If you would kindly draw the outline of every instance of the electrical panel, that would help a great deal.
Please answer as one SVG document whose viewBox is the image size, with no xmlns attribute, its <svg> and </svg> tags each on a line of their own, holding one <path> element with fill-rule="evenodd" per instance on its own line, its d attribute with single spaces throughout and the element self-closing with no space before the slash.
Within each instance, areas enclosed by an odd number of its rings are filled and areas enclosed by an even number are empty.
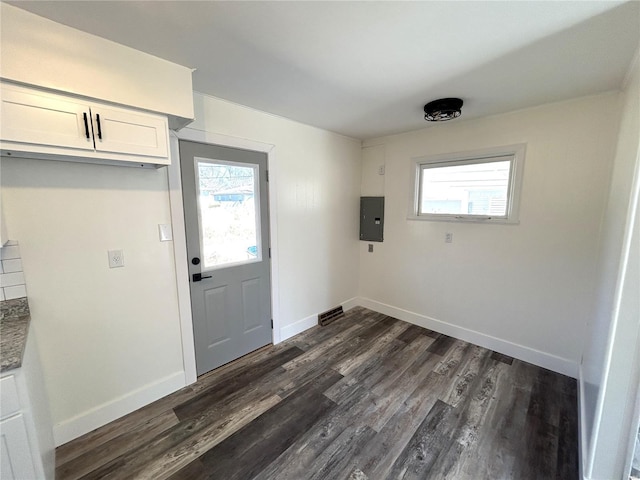
<svg viewBox="0 0 640 480">
<path fill-rule="evenodd" d="M 360 206 L 360 240 L 368 241 L 383 242 L 384 218 L 384 197 L 361 197 Z"/>
</svg>

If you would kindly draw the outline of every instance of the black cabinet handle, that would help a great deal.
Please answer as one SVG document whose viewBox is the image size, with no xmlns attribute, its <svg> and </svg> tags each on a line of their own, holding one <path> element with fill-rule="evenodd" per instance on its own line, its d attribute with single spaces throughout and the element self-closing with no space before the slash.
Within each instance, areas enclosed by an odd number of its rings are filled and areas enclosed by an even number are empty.
<svg viewBox="0 0 640 480">
<path fill-rule="evenodd" d="M 192 278 L 193 282 L 198 282 L 204 279 L 208 278 L 212 278 L 212 276 L 202 276 L 202 274 L 200 273 L 196 273 L 192 275 Z"/>
<path fill-rule="evenodd" d="M 85 112 L 83 112 L 84 122 L 86 138 L 89 139 L 90 139 L 89 125 L 88 122 L 87 113 Z"/>
<path fill-rule="evenodd" d="M 96 114 L 96 120 L 98 132 L 97 133 L 99 139 L 102 140 L 102 134 L 101 129 L 100 118 L 99 114 Z"/>
</svg>

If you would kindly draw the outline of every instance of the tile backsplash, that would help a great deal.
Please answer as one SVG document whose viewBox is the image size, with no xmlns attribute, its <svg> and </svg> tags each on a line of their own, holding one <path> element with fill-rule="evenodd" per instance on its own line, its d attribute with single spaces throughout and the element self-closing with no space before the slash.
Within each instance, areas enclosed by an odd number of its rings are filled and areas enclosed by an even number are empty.
<svg viewBox="0 0 640 480">
<path fill-rule="evenodd" d="M 9 241 L 4 247 L 0 248 L 0 301 L 13 299 L 27 296 L 24 275 L 18 242 L 14 241 Z"/>
</svg>

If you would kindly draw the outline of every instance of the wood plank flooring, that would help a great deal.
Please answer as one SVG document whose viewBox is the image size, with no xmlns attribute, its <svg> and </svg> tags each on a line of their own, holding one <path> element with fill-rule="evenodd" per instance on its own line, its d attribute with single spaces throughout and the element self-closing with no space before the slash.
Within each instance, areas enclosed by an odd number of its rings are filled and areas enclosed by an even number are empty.
<svg viewBox="0 0 640 480">
<path fill-rule="evenodd" d="M 578 479 L 576 381 L 501 354 L 358 307 L 328 326 L 313 328 L 277 346 L 268 346 L 199 378 L 196 383 L 56 449 L 57 479 L 140 479 L 303 480 L 335 479 L 356 480 L 411 479 L 548 479 L 569 480 Z"/>
</svg>

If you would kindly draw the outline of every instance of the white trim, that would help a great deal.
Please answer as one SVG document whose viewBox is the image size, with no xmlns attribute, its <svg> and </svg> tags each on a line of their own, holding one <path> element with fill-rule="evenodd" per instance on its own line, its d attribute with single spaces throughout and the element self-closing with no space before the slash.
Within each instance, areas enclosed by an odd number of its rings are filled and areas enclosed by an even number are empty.
<svg viewBox="0 0 640 480">
<path fill-rule="evenodd" d="M 360 306 L 358 297 L 354 297 L 352 298 L 342 302 L 341 304 L 345 312 L 354 308 L 355 307 Z"/>
<path fill-rule="evenodd" d="M 180 325 L 183 356 L 183 364 L 185 375 L 185 385 L 195 383 L 197 379 L 195 348 L 193 329 L 189 279 L 188 258 L 186 244 L 186 229 L 184 221 L 184 215 L 179 154 L 179 148 L 178 137 L 175 132 L 170 132 L 170 153 L 172 161 L 168 169 L 169 193 L 173 238 L 173 243 Z"/>
<path fill-rule="evenodd" d="M 354 297 L 341 303 L 345 312 L 357 306 L 361 306 L 386 315 L 463 340 L 527 362 L 577 379 L 579 366 L 575 361 L 557 356 L 479 332 L 455 325 L 423 315 L 363 297 Z M 285 326 L 281 330 L 281 340 L 283 341 L 317 325 L 317 313 Z"/>
<path fill-rule="evenodd" d="M 586 429 L 587 415 L 585 404 L 585 397 L 586 399 L 584 384 L 585 384 L 582 360 L 578 367 L 578 387 L 577 391 L 578 409 L 578 453 L 579 479 L 585 479 L 584 472 L 585 470 L 584 463 L 588 457 L 588 441 Z"/>
<path fill-rule="evenodd" d="M 314 314 L 288 325 L 282 327 L 280 335 L 281 341 L 283 341 L 303 332 L 308 329 L 318 325 L 318 314 Z M 340 303 L 340 304 L 345 312 L 360 305 L 358 297 L 354 297 Z"/>
<path fill-rule="evenodd" d="M 269 245 L 271 249 L 271 296 L 273 325 L 272 336 L 273 345 L 281 341 L 280 317 L 278 251 L 277 218 L 277 163 L 274 145 L 247 139 L 198 130 L 187 127 L 177 132 L 177 139 L 202 143 L 262 152 L 267 154 L 267 162 L 269 173 L 268 197 L 270 218 L 269 225 Z M 184 227 L 184 211 L 182 207 L 182 192 L 181 185 L 178 185 L 180 196 L 180 205 L 172 203 L 172 211 L 181 216 L 182 229 L 180 233 L 184 238 L 186 253 L 186 233 Z M 183 281 L 186 285 L 186 298 L 181 299 L 188 303 L 190 309 L 190 303 L 188 265 L 185 252 L 184 268 L 188 271 Z M 184 330 L 190 330 L 191 340 L 193 345 L 193 321 L 190 314 L 188 320 L 181 322 L 181 328 L 184 340 Z M 191 354 L 186 347 L 183 339 L 183 353 L 185 357 L 185 364 L 189 363 Z M 195 367 L 195 347 L 193 347 L 193 361 Z M 174 239 L 176 234 L 174 229 Z M 175 158 L 179 158 L 178 154 Z"/>
<path fill-rule="evenodd" d="M 632 422 L 630 426 L 629 437 L 627 448 L 626 462 L 625 467 L 625 475 L 630 476 L 633 465 L 635 453 L 635 447 L 638 440 L 638 434 L 640 431 L 640 385 L 636 380 L 636 384 L 639 387 L 635 393 L 636 397 L 635 400 L 635 404 L 633 409 Z M 629 391 L 630 397 L 635 392 Z"/>
<path fill-rule="evenodd" d="M 519 224 L 519 209 L 526 148 L 526 144 L 523 143 L 462 152 L 449 153 L 416 157 L 411 159 L 411 165 L 412 179 L 410 187 L 409 206 L 407 220 L 434 221 L 510 224 Z M 456 165 L 472 163 L 482 163 L 498 157 L 512 157 L 508 160 L 512 163 L 508 184 L 508 194 L 507 211 L 505 216 L 496 217 L 464 214 L 419 214 L 420 188 L 420 181 L 423 165 L 446 164 Z"/>
<path fill-rule="evenodd" d="M 614 298 L 614 303 L 611 315 L 611 321 L 609 329 L 603 369 L 600 382 L 601 387 L 598 396 L 591 435 L 587 469 L 587 474 L 590 479 L 595 468 L 597 448 L 606 449 L 600 446 L 600 431 L 602 422 L 605 417 L 605 404 L 608 393 L 607 389 L 610 379 L 613 357 L 617 350 L 616 339 L 619 325 L 621 304 L 623 299 L 625 281 L 632 242 L 634 224 L 638 215 L 637 211 L 640 194 L 640 146 L 638 146 L 635 163 L 634 174 L 631 187 L 630 198 L 627 209 L 622 249 L 619 258 Z M 635 391 L 627 394 L 635 396 Z M 626 397 L 625 402 L 633 401 Z M 626 439 L 619 439 L 621 444 Z"/>
<path fill-rule="evenodd" d="M 578 364 L 574 361 L 495 337 L 420 314 L 359 296 L 358 302 L 361 306 L 425 328 L 433 330 L 518 359 L 571 377 L 576 378 L 578 373 Z"/>
<path fill-rule="evenodd" d="M 283 341 L 288 339 L 298 334 L 303 332 L 308 329 L 318 325 L 318 318 L 317 313 L 316 315 L 312 315 L 290 324 L 283 327 L 280 332 L 280 340 Z"/>
<path fill-rule="evenodd" d="M 53 432 L 56 447 L 66 443 L 110 422 L 122 417 L 178 390 L 185 385 L 185 379 L 184 372 L 180 371 L 115 399 L 93 408 L 61 423 L 54 425 Z"/>
</svg>

